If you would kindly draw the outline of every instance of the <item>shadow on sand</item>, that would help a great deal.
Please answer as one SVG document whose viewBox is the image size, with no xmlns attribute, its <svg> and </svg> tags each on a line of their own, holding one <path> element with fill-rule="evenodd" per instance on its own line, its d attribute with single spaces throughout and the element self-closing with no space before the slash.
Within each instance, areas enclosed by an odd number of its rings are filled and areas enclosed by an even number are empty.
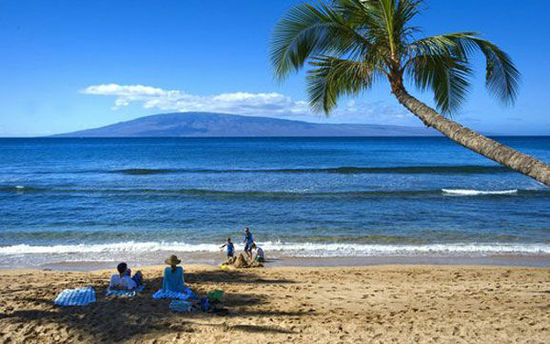
<svg viewBox="0 0 550 344">
<path fill-rule="evenodd" d="M 194 332 L 202 326 L 223 326 L 225 330 L 236 330 L 255 333 L 261 332 L 272 333 L 294 333 L 279 326 L 238 324 L 238 318 L 257 317 L 293 317 L 311 314 L 307 312 L 291 312 L 251 309 L 256 305 L 266 302 L 264 296 L 248 292 L 244 294 L 234 293 L 225 293 L 223 306 L 228 308 L 229 312 L 223 316 L 237 321 L 237 324 L 229 325 L 216 314 L 199 312 L 183 313 L 174 313 L 169 310 L 170 299 L 156 300 L 152 298 L 152 293 L 160 288 L 163 279 L 159 278 L 146 279 L 147 289 L 134 298 L 112 297 L 105 297 L 107 282 L 94 279 L 97 301 L 89 306 L 60 308 L 53 305 L 54 292 L 42 297 L 15 297 L 18 303 L 25 306 L 11 311 L 0 313 L 0 324 L 16 325 L 9 328 L 22 329 L 31 322 L 50 328 L 54 334 L 64 330 L 74 341 L 107 342 L 132 341 L 141 341 L 157 335 L 174 335 L 175 339 L 183 333 Z M 296 283 L 294 281 L 282 279 L 270 280 L 259 278 L 251 271 L 234 270 L 229 272 L 219 271 L 208 271 L 185 274 L 185 281 L 202 295 L 210 289 L 216 288 L 216 282 L 227 283 L 274 284 Z M 26 330 L 30 338 L 38 339 L 35 334 Z M 4 294 L 3 297 L 9 297 L 15 294 Z M 204 321 L 209 318 L 214 321 Z M 209 285 L 200 285 L 205 282 Z"/>
<path fill-rule="evenodd" d="M 236 283 L 268 284 L 284 284 L 295 283 L 295 281 L 284 279 L 268 279 L 258 278 L 256 274 L 253 273 L 254 269 L 249 269 L 247 270 L 234 270 L 228 271 L 216 270 L 197 273 L 186 273 L 185 278 L 186 282 L 190 283 L 213 282 Z"/>
</svg>

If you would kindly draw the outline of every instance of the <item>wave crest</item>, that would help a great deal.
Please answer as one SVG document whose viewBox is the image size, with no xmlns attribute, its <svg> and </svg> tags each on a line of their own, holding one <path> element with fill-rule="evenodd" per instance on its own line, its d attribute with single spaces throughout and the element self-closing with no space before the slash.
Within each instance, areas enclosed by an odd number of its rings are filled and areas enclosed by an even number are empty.
<svg viewBox="0 0 550 344">
<path fill-rule="evenodd" d="M 540 244 L 482 243 L 465 243 L 425 244 L 419 245 L 336 243 L 299 243 L 265 242 L 260 245 L 268 252 L 277 252 L 283 255 L 297 257 L 332 257 L 405 256 L 428 255 L 495 255 L 502 254 L 545 255 L 550 254 L 550 245 Z M 196 252 L 220 252 L 219 245 L 215 244 L 190 244 L 182 242 L 135 242 L 131 241 L 106 244 L 86 244 L 68 245 L 34 246 L 24 244 L 1 247 L 0 256 L 4 256 L 28 254 L 80 254 L 99 253 L 104 254 L 160 252 L 164 251 L 171 252 L 189 253 Z"/>
<path fill-rule="evenodd" d="M 112 170 L 107 172 L 120 173 L 130 175 L 147 175 L 173 173 L 286 173 L 290 174 L 294 173 L 299 174 L 316 173 L 339 174 L 483 174 L 506 173 L 512 172 L 511 170 L 501 166 L 461 165 L 450 165 L 448 166 L 407 166 L 385 167 L 358 167 L 350 166 L 319 168 L 296 168 L 274 169 L 187 169 L 183 168 L 179 169 L 130 168 L 126 169 Z"/>
<path fill-rule="evenodd" d="M 464 189 L 442 189 L 442 192 L 446 194 L 453 195 L 469 196 L 482 195 L 507 195 L 519 193 L 517 189 L 503 190 L 486 190 Z"/>
</svg>

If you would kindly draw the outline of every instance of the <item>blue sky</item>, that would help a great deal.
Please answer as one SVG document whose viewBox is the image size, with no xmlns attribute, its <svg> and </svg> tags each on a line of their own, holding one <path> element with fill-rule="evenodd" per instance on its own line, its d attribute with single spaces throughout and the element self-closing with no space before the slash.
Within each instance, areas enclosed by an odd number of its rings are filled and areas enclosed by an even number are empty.
<svg viewBox="0 0 550 344">
<path fill-rule="evenodd" d="M 297 1 L 283 0 L 260 1 L 256 0 L 206 1 L 202 0 L 142 1 L 50 1 L 2 0 L 0 4 L 0 99 L 0 136 L 21 136 L 44 135 L 101 126 L 150 114 L 183 110 L 205 110 L 324 122 L 376 123 L 421 126 L 420 122 L 405 111 L 392 97 L 386 82 L 378 83 L 372 91 L 352 99 L 343 99 L 336 113 L 330 118 L 307 111 L 304 72 L 293 76 L 283 83 L 274 82 L 268 56 L 270 33 L 277 20 Z M 522 74 L 520 94 L 514 107 L 505 107 L 489 96 L 484 87 L 482 59 L 476 61 L 476 78 L 468 101 L 454 119 L 483 132 L 507 134 L 550 134 L 550 106 L 548 101 L 550 72 L 547 17 L 550 12 L 550 1 L 476 0 L 446 1 L 427 0 L 425 14 L 416 21 L 424 30 L 425 35 L 459 31 L 479 31 L 510 54 Z M 416 93 L 421 99 L 431 103 L 431 94 Z"/>
</svg>

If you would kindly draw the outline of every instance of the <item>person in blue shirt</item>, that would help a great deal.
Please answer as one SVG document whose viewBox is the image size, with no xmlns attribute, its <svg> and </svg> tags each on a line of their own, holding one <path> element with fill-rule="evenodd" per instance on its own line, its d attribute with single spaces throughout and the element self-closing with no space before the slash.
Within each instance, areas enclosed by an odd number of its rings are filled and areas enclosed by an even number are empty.
<svg viewBox="0 0 550 344">
<path fill-rule="evenodd" d="M 182 267 L 177 265 L 181 263 L 181 262 L 176 255 L 170 255 L 165 261 L 166 265 L 167 264 L 171 266 L 165 268 L 164 272 L 164 276 L 163 280 L 162 289 L 166 291 L 180 292 L 184 292 L 184 271 Z"/>
<path fill-rule="evenodd" d="M 252 248 L 251 247 L 254 241 L 252 234 L 249 229 L 250 228 L 246 227 L 244 232 L 245 234 L 243 243 L 244 242 L 245 244 L 244 251 L 249 257 L 250 260 L 252 258 L 252 254 L 251 252 Z"/>
<path fill-rule="evenodd" d="M 231 241 L 231 237 L 227 237 L 226 242 L 219 248 L 223 248 L 226 247 L 228 261 L 232 260 L 234 257 L 234 245 Z"/>
</svg>

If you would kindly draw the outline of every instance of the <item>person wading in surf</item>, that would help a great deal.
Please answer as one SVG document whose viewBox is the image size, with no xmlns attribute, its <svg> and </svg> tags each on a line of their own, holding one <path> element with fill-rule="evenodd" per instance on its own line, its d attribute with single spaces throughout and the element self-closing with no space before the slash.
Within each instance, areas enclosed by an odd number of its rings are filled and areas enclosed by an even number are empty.
<svg viewBox="0 0 550 344">
<path fill-rule="evenodd" d="M 253 236 L 248 227 L 246 227 L 244 231 L 245 234 L 243 242 L 245 243 L 244 251 L 248 256 L 250 260 L 252 257 L 252 251 L 251 253 L 252 248 L 253 247 L 251 247 L 254 241 Z"/>
</svg>

